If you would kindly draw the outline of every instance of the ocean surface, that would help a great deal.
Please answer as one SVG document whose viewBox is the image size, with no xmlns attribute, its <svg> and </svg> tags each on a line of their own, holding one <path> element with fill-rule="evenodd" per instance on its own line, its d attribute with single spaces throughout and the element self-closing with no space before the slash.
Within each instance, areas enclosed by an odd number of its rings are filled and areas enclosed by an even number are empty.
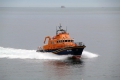
<svg viewBox="0 0 120 80">
<path fill-rule="evenodd" d="M 59 7 L 53 8 L 23 8 L 17 8 L 13 7 L 9 8 L 8 7 L 2 8 L 0 8 L 0 80 L 120 80 L 120 25 L 120 8 L 115 7 L 113 8 L 104 8 L 106 7 L 98 8 L 57 8 Z M 62 28 L 66 29 L 67 26 L 67 31 L 69 32 L 71 37 L 74 38 L 75 42 L 83 42 L 86 46 L 86 47 L 83 52 L 83 54 L 81 60 L 77 61 L 71 60 L 68 55 L 64 56 L 59 56 L 54 54 L 48 53 L 40 53 L 36 52 L 38 46 L 43 46 L 44 37 L 49 36 L 53 37 L 56 33 L 56 26 L 60 26 L 60 22 L 63 27 Z"/>
</svg>

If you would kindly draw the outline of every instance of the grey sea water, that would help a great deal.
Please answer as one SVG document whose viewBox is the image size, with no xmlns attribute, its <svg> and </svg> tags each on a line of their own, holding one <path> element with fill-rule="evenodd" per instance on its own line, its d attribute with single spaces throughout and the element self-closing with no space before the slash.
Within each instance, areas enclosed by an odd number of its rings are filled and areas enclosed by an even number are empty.
<svg viewBox="0 0 120 80">
<path fill-rule="evenodd" d="M 120 8 L 65 8 L 9 8 L 5 7 L 7 8 L 0 8 L 0 80 L 62 80 L 116 80 L 120 80 L 120 48 L 120 12 Z M 84 42 L 86 46 L 85 50 L 84 50 L 82 58 L 80 61 L 76 61 L 70 60 L 65 56 L 61 56 L 53 55 L 48 53 L 44 54 L 35 52 L 38 46 L 42 46 L 43 45 L 44 37 L 47 36 L 51 36 L 51 37 L 55 35 L 56 27 L 60 25 L 60 22 L 64 29 L 65 29 L 67 25 L 67 30 L 70 34 L 73 39 L 77 42 Z"/>
</svg>

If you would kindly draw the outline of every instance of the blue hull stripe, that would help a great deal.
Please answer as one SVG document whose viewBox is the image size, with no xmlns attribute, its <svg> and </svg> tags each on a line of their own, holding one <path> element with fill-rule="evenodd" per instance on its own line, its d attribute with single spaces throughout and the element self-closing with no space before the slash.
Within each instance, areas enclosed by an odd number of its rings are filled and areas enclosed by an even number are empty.
<svg viewBox="0 0 120 80">
<path fill-rule="evenodd" d="M 66 48 L 59 49 L 49 50 L 45 50 L 45 52 L 50 52 L 60 55 L 67 55 L 71 54 L 72 55 L 81 55 L 83 51 L 84 47 L 68 47 Z"/>
</svg>

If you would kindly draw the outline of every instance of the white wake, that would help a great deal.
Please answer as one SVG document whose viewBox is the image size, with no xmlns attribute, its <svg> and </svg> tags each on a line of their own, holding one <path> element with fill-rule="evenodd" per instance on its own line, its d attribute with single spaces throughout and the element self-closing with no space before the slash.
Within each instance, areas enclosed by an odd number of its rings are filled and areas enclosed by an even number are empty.
<svg viewBox="0 0 120 80">
<path fill-rule="evenodd" d="M 7 48 L 0 47 L 0 58 L 8 58 L 13 59 L 17 58 L 22 59 L 58 59 L 56 60 L 64 59 L 70 56 L 66 55 L 61 55 L 63 56 L 59 55 L 58 55 L 46 52 L 44 53 L 40 52 L 36 52 L 36 50 L 29 50 L 21 49 Z M 87 51 L 83 51 L 82 58 L 91 58 L 98 57 L 98 55 Z"/>
<path fill-rule="evenodd" d="M 82 56 L 82 58 L 94 58 L 100 56 L 97 54 L 86 51 L 83 51 Z"/>
</svg>

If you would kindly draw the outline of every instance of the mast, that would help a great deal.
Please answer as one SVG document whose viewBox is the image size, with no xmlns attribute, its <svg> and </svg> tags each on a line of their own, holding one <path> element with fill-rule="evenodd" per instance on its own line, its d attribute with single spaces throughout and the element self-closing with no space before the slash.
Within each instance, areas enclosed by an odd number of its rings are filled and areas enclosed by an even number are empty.
<svg viewBox="0 0 120 80">
<path fill-rule="evenodd" d="M 56 27 L 56 36 L 57 34 L 57 25 Z"/>
<path fill-rule="evenodd" d="M 66 27 L 66 33 L 67 31 L 67 25 Z"/>
<path fill-rule="evenodd" d="M 59 27 L 60 31 L 62 26 L 61 25 L 61 22 Z"/>
<path fill-rule="evenodd" d="M 62 28 L 61 23 L 59 27 L 58 25 L 59 28 L 58 31 L 56 26 L 56 34 L 57 35 L 59 31 L 62 32 L 66 32 L 67 30 L 67 26 L 65 31 L 63 28 L 62 30 L 61 26 Z"/>
</svg>

